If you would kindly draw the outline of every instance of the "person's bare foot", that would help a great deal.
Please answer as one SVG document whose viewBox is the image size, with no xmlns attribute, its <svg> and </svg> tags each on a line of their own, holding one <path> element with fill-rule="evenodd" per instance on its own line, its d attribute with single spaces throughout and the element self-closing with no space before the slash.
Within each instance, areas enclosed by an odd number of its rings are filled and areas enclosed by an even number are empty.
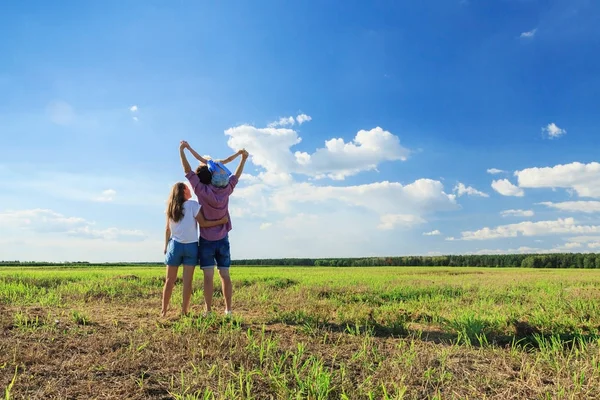
<svg viewBox="0 0 600 400">
<path fill-rule="evenodd" d="M 167 312 L 165 311 L 161 311 L 161 317 L 164 318 L 167 316 Z"/>
</svg>

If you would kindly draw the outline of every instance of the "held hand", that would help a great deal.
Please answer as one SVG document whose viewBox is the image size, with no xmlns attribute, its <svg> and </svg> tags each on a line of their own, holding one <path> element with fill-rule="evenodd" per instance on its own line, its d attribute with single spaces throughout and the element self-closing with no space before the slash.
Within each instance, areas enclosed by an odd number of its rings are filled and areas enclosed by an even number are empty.
<svg viewBox="0 0 600 400">
<path fill-rule="evenodd" d="M 249 157 L 249 153 L 244 149 L 240 150 L 242 151 L 242 156 L 245 160 L 246 159 Z"/>
<path fill-rule="evenodd" d="M 184 149 L 189 148 L 189 145 L 187 141 L 182 140 L 181 142 L 180 140 L 180 149 Z"/>
<path fill-rule="evenodd" d="M 224 217 L 219 221 L 223 224 L 224 224 L 228 223 L 229 219 L 226 215 L 225 217 Z"/>
</svg>

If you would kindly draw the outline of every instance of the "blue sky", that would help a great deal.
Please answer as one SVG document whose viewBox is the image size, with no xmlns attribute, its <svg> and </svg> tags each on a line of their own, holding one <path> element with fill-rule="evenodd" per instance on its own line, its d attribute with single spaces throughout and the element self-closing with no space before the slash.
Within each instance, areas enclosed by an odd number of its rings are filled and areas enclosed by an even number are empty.
<svg viewBox="0 0 600 400">
<path fill-rule="evenodd" d="M 171 185 L 182 178 L 177 149 L 179 139 L 187 139 L 200 153 L 220 158 L 245 145 L 252 156 L 239 187 L 231 200 L 233 257 L 301 257 L 564 251 L 594 251 L 600 244 L 600 168 L 598 164 L 600 69 L 600 3 L 585 0 L 557 1 L 516 0 L 482 1 L 447 0 L 424 2 L 405 1 L 347 2 L 322 1 L 158 2 L 11 2 L 0 5 L 0 132 L 2 155 L 0 162 L 0 259 L 120 261 L 161 260 L 165 201 Z"/>
</svg>

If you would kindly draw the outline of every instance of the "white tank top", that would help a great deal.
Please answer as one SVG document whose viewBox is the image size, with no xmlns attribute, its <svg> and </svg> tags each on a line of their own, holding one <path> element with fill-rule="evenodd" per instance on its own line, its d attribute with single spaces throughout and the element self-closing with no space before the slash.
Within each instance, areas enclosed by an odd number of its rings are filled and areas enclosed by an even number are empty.
<svg viewBox="0 0 600 400">
<path fill-rule="evenodd" d="M 183 210 L 184 216 L 180 221 L 176 222 L 169 218 L 169 225 L 171 233 L 171 238 L 176 241 L 183 244 L 198 242 L 198 225 L 195 218 L 200 210 L 200 206 L 198 202 L 194 200 L 188 200 L 183 203 Z"/>
</svg>

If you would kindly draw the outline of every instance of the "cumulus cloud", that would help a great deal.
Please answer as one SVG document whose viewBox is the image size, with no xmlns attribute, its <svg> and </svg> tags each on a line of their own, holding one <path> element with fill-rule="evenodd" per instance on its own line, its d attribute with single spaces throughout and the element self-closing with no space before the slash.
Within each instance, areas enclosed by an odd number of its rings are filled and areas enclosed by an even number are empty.
<svg viewBox="0 0 600 400">
<path fill-rule="evenodd" d="M 499 180 L 494 180 L 491 185 L 494 190 L 500 194 L 504 196 L 508 196 L 523 197 L 524 195 L 524 191 L 510 182 L 509 180 L 505 179 Z"/>
<path fill-rule="evenodd" d="M 23 229 L 39 233 L 61 233 L 82 238 L 113 240 L 142 240 L 147 236 L 144 232 L 137 230 L 125 230 L 116 228 L 94 229 L 94 223 L 79 217 L 68 217 L 54 211 L 47 209 L 29 209 L 27 210 L 6 211 L 0 214 L 0 225 L 7 226 L 17 229 Z"/>
<path fill-rule="evenodd" d="M 286 127 L 290 127 L 298 123 L 298 125 L 302 125 L 303 123 L 311 121 L 313 119 L 309 115 L 305 114 L 300 114 L 295 117 L 291 116 L 286 117 L 282 117 L 277 121 L 272 122 L 267 125 L 267 127 L 271 128 Z"/>
<path fill-rule="evenodd" d="M 137 105 L 133 105 L 128 109 L 132 112 L 136 112 L 138 111 L 138 107 Z"/>
<path fill-rule="evenodd" d="M 466 186 L 462 183 L 459 182 L 455 187 L 453 191 L 457 194 L 458 198 L 464 195 L 474 196 L 485 197 L 489 197 L 489 195 L 483 192 L 479 191 L 474 188 L 470 186 Z"/>
<path fill-rule="evenodd" d="M 311 210 L 321 216 L 320 226 L 329 224 L 331 212 L 348 212 L 348 216 L 341 218 L 338 233 L 345 232 L 360 219 L 360 226 L 363 232 L 371 228 L 375 228 L 378 218 L 381 229 L 392 228 L 400 225 L 407 226 L 411 222 L 421 221 L 417 218 L 403 220 L 399 217 L 388 217 L 399 215 L 410 215 L 417 216 L 423 220 L 425 216 L 438 212 L 458 210 L 455 196 L 444 192 L 442 182 L 426 179 L 421 179 L 406 185 L 395 182 L 378 182 L 364 185 L 344 186 L 318 186 L 309 182 L 293 182 L 288 185 L 275 187 L 262 183 L 254 184 L 236 189 L 236 195 L 231 198 L 231 212 L 233 216 L 264 218 L 277 218 L 277 215 L 290 215 Z M 381 221 L 383 215 L 387 216 Z"/>
<path fill-rule="evenodd" d="M 441 232 L 438 230 L 434 230 L 429 232 L 425 232 L 424 231 L 423 236 L 436 236 L 441 235 Z"/>
<path fill-rule="evenodd" d="M 499 174 L 507 172 L 505 171 L 500 169 L 494 168 L 489 168 L 491 169 L 487 169 L 487 173 L 490 174 Z"/>
<path fill-rule="evenodd" d="M 543 134 L 544 133 L 551 139 L 559 138 L 560 137 L 567 133 L 568 132 L 564 129 L 559 128 L 555 123 L 551 123 L 544 127 L 542 129 Z"/>
<path fill-rule="evenodd" d="M 537 204 L 542 205 L 562 211 L 575 212 L 591 213 L 595 213 L 600 212 L 600 201 L 568 201 L 566 202 L 561 202 L 557 203 L 549 202 L 542 202 Z"/>
<path fill-rule="evenodd" d="M 304 122 L 308 122 L 312 120 L 312 119 L 309 115 L 303 114 L 299 114 L 296 118 L 297 123 L 300 125 L 304 123 Z"/>
<path fill-rule="evenodd" d="M 585 246 L 590 249 L 594 250 L 600 248 L 600 236 L 578 236 L 574 237 L 568 238 L 568 242 L 565 246 L 569 245 L 573 248 L 577 247 L 578 248 Z"/>
<path fill-rule="evenodd" d="M 530 31 L 522 32 L 520 35 L 521 38 L 525 38 L 530 39 L 534 37 L 537 31 L 537 28 L 531 30 Z"/>
<path fill-rule="evenodd" d="M 483 249 L 475 251 L 469 252 L 464 253 L 466 254 L 481 255 L 493 255 L 516 254 L 534 254 L 549 253 L 554 251 L 546 249 L 538 248 L 534 248 L 526 246 L 522 246 L 517 248 L 501 249 Z"/>
<path fill-rule="evenodd" d="M 532 210 L 510 209 L 511 210 L 507 210 L 500 212 L 501 216 L 506 217 L 511 217 L 509 216 L 516 217 L 530 217 L 534 216 L 534 212 Z"/>
<path fill-rule="evenodd" d="M 422 218 L 416 215 L 404 214 L 387 214 L 380 217 L 380 223 L 377 229 L 386 230 L 390 230 L 399 227 L 409 228 L 419 224 L 427 222 Z"/>
<path fill-rule="evenodd" d="M 519 187 L 524 188 L 563 188 L 568 190 L 572 190 L 582 197 L 587 197 L 600 198 L 600 163 L 596 162 L 585 164 L 578 162 L 574 162 L 569 164 L 557 165 L 553 167 L 535 168 L 530 168 L 515 172 L 518 182 Z"/>
<path fill-rule="evenodd" d="M 100 196 L 94 198 L 93 200 L 99 202 L 113 202 L 117 192 L 115 190 L 111 189 L 107 189 L 102 192 Z"/>
<path fill-rule="evenodd" d="M 245 148 L 250 152 L 252 163 L 265 169 L 265 175 L 298 173 L 318 178 L 328 177 L 337 180 L 341 180 L 361 172 L 375 169 L 379 163 L 386 161 L 406 160 L 411 151 L 401 146 L 398 137 L 378 127 L 368 131 L 364 130 L 359 131 L 351 142 L 346 142 L 340 138 L 332 139 L 325 142 L 325 147 L 317 149 L 313 154 L 297 151 L 293 153 L 291 148 L 300 143 L 301 139 L 294 129 L 276 127 L 258 128 L 248 125 L 242 125 L 226 130 L 225 134 L 229 136 L 228 145 L 234 149 Z"/>
<path fill-rule="evenodd" d="M 561 234 L 581 234 L 600 233 L 600 226 L 590 225 L 578 225 L 573 218 L 566 218 L 552 221 L 542 221 L 534 222 L 528 221 L 515 224 L 503 225 L 493 228 L 486 227 L 476 231 L 467 231 L 461 233 L 461 240 L 484 240 L 522 236 L 539 236 Z"/>
<path fill-rule="evenodd" d="M 298 183 L 280 188 L 271 194 L 270 200 L 277 210 L 284 211 L 289 209 L 290 204 L 297 203 L 320 203 L 343 204 L 357 207 L 383 214 L 416 214 L 421 215 L 438 211 L 450 211 L 458 208 L 455 197 L 444 192 L 441 182 L 428 179 L 420 179 L 406 186 L 396 182 L 381 182 L 352 186 L 317 186 L 310 183 Z"/>
<path fill-rule="evenodd" d="M 292 126 L 295 124 L 295 118 L 291 116 L 289 117 L 282 117 L 277 121 L 268 124 L 268 127 L 271 128 L 279 127 Z"/>
</svg>

